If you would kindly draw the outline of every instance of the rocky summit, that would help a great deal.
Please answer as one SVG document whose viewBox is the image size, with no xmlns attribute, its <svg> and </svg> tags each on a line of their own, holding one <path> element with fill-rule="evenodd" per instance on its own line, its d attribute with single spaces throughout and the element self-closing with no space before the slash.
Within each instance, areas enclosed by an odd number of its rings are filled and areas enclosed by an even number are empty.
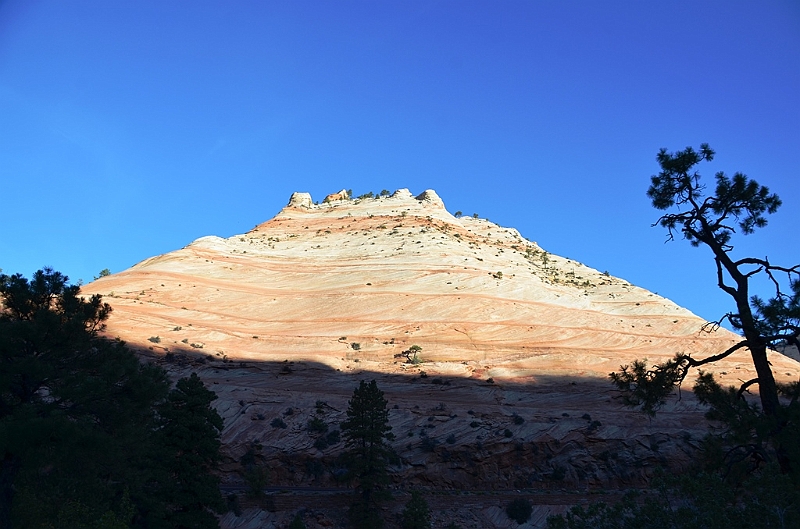
<svg viewBox="0 0 800 529">
<path fill-rule="evenodd" d="M 684 466 L 707 429 L 702 409 L 688 390 L 674 399 L 652 420 L 622 405 L 608 381 L 608 373 L 640 357 L 656 363 L 683 351 L 697 357 L 720 352 L 738 340 L 727 330 L 702 331 L 703 320 L 665 298 L 570 259 L 553 255 L 515 231 L 484 219 L 451 215 L 433 190 L 415 196 L 403 188 L 388 196 L 351 199 L 344 190 L 315 205 L 308 193 L 296 193 L 275 217 L 243 234 L 227 238 L 208 236 L 82 287 L 83 294 L 101 293 L 114 309 L 106 330 L 179 377 L 195 370 L 219 397 L 215 404 L 226 422 L 222 438 L 227 459 L 224 479 L 227 492 L 242 487 L 240 458 L 249 450 L 269 471 L 269 486 L 277 488 L 268 508 L 252 504 L 238 517 L 229 512 L 222 520 L 223 527 L 284 526 L 300 506 L 307 508 L 307 527 L 339 526 L 348 500 L 337 478 L 343 443 L 321 427 L 308 429 L 309 419 L 320 418 L 331 433 L 344 418 L 348 400 L 359 381 L 375 379 L 388 398 L 397 456 L 391 471 L 396 500 L 386 508 L 397 512 L 412 487 L 434 491 L 429 500 L 436 523 L 455 520 L 464 527 L 516 527 L 503 513 L 505 497 L 528 493 L 535 504 L 531 527 L 541 526 L 548 515 L 588 494 L 643 485 L 657 465 Z M 710 366 L 722 383 L 736 384 L 755 376 L 747 351 Z M 797 380 L 800 364 L 777 353 L 771 360 L 779 381 Z"/>
</svg>

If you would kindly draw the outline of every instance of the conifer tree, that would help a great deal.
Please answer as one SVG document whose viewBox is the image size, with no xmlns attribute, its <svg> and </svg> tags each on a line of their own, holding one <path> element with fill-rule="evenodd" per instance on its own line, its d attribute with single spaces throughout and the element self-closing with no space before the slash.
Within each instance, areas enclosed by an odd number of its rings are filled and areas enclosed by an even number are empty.
<svg viewBox="0 0 800 529">
<path fill-rule="evenodd" d="M 69 278 L 48 268 L 36 272 L 30 281 L 20 275 L 0 275 L 0 528 L 54 527 L 87 528 L 164 527 L 165 512 L 174 516 L 167 527 L 218 527 L 214 517 L 197 524 L 189 515 L 198 503 L 215 508 L 216 481 L 208 474 L 218 458 L 220 418 L 209 406 L 214 397 L 196 377 L 182 380 L 170 394 L 167 374 L 157 366 L 140 362 L 122 342 L 103 339 L 98 334 L 112 310 L 98 295 L 86 299 L 79 295 L 80 287 L 67 284 Z"/>
<path fill-rule="evenodd" d="M 388 423 L 387 401 L 374 380 L 369 383 L 361 381 L 348 405 L 347 418 L 340 426 L 346 442 L 349 472 L 358 482 L 357 488 L 361 498 L 351 508 L 351 519 L 357 527 L 378 527 L 382 525 L 374 501 L 381 499 L 383 487 L 388 483 L 387 468 L 391 449 L 386 442 L 394 438 Z"/>
<path fill-rule="evenodd" d="M 766 187 L 738 172 L 731 177 L 722 172 L 716 173 L 714 193 L 707 194 L 695 166 L 704 161 L 712 161 L 716 153 L 706 144 L 702 144 L 698 152 L 690 147 L 673 154 L 662 148 L 656 157 L 662 171 L 652 177 L 647 194 L 655 208 L 666 211 L 655 223 L 667 229 L 669 241 L 678 233 L 694 247 L 706 247 L 712 253 L 718 287 L 732 298 L 734 309 L 717 321 L 706 324 L 705 331 L 714 332 L 725 319 L 742 335 L 741 341 L 726 350 L 704 358 L 694 358 L 690 353 L 679 353 L 671 360 L 651 367 L 643 360 L 638 360 L 609 375 L 628 405 L 641 406 L 651 417 L 691 370 L 719 361 L 739 351 L 749 351 L 757 377 L 742 382 L 738 388 L 722 388 L 712 375 L 701 371 L 694 390 L 699 399 L 711 407 L 707 417 L 725 424 L 725 431 L 720 439 L 727 445 L 726 464 L 750 460 L 756 468 L 765 460 L 777 459 L 783 473 L 791 473 L 800 484 L 800 444 L 796 441 L 800 433 L 800 381 L 785 386 L 776 383 L 768 356 L 781 347 L 800 346 L 800 264 L 787 266 L 775 264 L 767 258 L 734 257 L 732 240 L 737 231 L 746 236 L 767 225 L 766 215 L 776 213 L 782 201 Z M 766 300 L 752 293 L 752 281 L 761 274 L 773 288 L 773 296 Z M 745 394 L 751 386 L 757 386 L 760 405 L 746 401 Z"/>
<path fill-rule="evenodd" d="M 430 510 L 427 502 L 419 491 L 413 491 L 411 498 L 407 503 L 402 514 L 402 529 L 431 529 L 431 521 Z"/>
</svg>

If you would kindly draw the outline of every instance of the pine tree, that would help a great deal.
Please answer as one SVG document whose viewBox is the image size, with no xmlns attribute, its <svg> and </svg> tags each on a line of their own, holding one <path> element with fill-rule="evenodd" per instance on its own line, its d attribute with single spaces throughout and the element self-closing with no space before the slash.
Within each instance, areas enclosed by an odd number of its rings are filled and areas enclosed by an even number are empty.
<svg viewBox="0 0 800 529">
<path fill-rule="evenodd" d="M 217 480 L 209 473 L 218 460 L 220 417 L 209 407 L 216 395 L 204 388 L 197 376 L 181 380 L 172 392 L 164 369 L 140 362 L 122 342 L 103 339 L 98 334 L 112 309 L 97 296 L 86 299 L 79 295 L 79 287 L 67 285 L 68 278 L 50 268 L 36 272 L 30 281 L 19 275 L 0 275 L 0 528 L 63 527 L 86 529 L 136 527 L 217 527 L 217 521 L 204 508 L 220 506 Z"/>
<path fill-rule="evenodd" d="M 394 438 L 388 423 L 387 401 L 374 379 L 368 384 L 363 380 L 355 390 L 347 410 L 347 419 L 340 425 L 348 448 L 347 456 L 349 471 L 358 481 L 357 489 L 362 497 L 351 508 L 351 521 L 358 527 L 378 527 L 382 524 L 374 502 L 381 498 L 381 490 L 388 482 L 387 468 L 391 449 L 385 442 Z"/>
<path fill-rule="evenodd" d="M 224 502 L 219 490 L 219 478 L 211 473 L 221 459 L 219 434 L 223 426 L 222 418 L 210 405 L 217 398 L 216 394 L 206 388 L 195 372 L 190 377 L 179 380 L 165 402 L 159 408 L 161 426 L 157 433 L 158 466 L 162 471 L 162 482 L 158 484 L 158 492 L 165 505 L 163 516 L 169 527 L 180 528 L 216 528 L 219 524 L 212 512 L 221 513 L 224 509 Z"/>
<path fill-rule="evenodd" d="M 431 519 L 429 506 L 421 493 L 413 490 L 411 498 L 406 505 L 402 514 L 402 529 L 431 529 Z"/>
</svg>

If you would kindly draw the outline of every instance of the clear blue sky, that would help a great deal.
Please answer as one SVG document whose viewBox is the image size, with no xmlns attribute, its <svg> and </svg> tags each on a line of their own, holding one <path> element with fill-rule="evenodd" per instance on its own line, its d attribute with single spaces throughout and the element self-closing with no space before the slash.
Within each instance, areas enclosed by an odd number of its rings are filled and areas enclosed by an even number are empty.
<svg viewBox="0 0 800 529">
<path fill-rule="evenodd" d="M 134 2 L 5 0 L 0 7 L 0 269 L 27 275 L 46 264 L 86 282 L 105 267 L 118 272 L 145 258 L 182 247 L 200 236 L 240 234 L 277 213 L 293 191 L 309 191 L 316 199 L 345 187 L 360 193 L 405 187 L 416 193 L 433 187 L 449 208 L 514 227 L 552 253 L 570 257 L 664 295 L 710 319 L 731 306 L 717 289 L 709 252 L 678 241 L 668 244 L 645 195 L 659 147 L 675 150 L 709 141 L 718 158 L 702 169 L 711 183 L 714 171 L 742 171 L 780 194 L 785 204 L 766 229 L 738 243 L 737 250 L 788 264 L 800 263 L 797 228 L 800 223 L 800 4 L 796 1 L 427 1 Z"/>
</svg>

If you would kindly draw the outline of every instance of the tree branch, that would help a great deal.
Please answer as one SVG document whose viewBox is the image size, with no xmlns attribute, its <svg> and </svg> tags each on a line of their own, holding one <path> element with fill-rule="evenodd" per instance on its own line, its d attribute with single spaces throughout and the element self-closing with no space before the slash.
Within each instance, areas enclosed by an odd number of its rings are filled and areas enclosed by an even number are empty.
<svg viewBox="0 0 800 529">
<path fill-rule="evenodd" d="M 749 342 L 747 340 L 743 340 L 721 353 L 716 355 L 713 355 L 704 359 L 696 360 L 688 355 L 684 357 L 687 361 L 689 367 L 697 367 L 723 359 L 727 357 L 736 351 L 744 347 L 748 346 Z"/>
<path fill-rule="evenodd" d="M 740 399 L 744 400 L 744 399 L 743 395 L 746 390 L 747 392 L 747 388 L 754 384 L 758 383 L 759 379 L 757 378 L 753 378 L 755 379 L 752 379 L 742 383 L 742 384 L 737 392 L 737 398 Z"/>
</svg>

